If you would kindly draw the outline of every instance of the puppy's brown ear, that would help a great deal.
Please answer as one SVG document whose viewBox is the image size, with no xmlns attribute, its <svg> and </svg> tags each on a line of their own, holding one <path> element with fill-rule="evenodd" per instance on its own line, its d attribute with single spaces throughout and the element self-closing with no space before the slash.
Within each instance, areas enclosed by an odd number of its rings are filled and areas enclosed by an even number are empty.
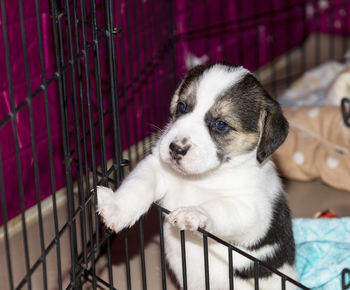
<svg viewBox="0 0 350 290">
<path fill-rule="evenodd" d="M 262 117 L 263 120 L 261 129 L 260 138 L 257 150 L 257 159 L 260 164 L 268 157 L 283 143 L 287 136 L 289 127 L 288 122 L 282 113 L 281 107 L 277 104 L 271 104 L 265 111 Z"/>
</svg>

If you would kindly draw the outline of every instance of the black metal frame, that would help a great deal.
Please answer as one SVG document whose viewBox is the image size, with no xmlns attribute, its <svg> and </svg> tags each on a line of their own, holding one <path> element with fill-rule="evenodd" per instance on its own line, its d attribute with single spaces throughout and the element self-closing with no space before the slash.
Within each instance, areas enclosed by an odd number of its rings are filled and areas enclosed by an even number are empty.
<svg viewBox="0 0 350 290">
<path fill-rule="evenodd" d="M 131 162 L 131 135 L 137 135 L 136 125 L 133 132 L 127 132 L 126 137 L 128 160 L 123 159 L 119 101 L 126 98 L 129 93 L 133 98 L 131 106 L 135 105 L 135 95 L 143 99 L 143 86 L 152 97 L 151 102 L 155 105 L 159 92 L 157 88 L 158 66 L 166 59 L 170 64 L 173 77 L 169 91 L 169 98 L 177 83 L 175 46 L 176 40 L 201 34 L 213 33 L 208 30 L 193 31 L 185 35 L 174 35 L 174 3 L 170 0 L 157 3 L 152 0 L 147 12 L 140 6 L 141 15 L 137 15 L 138 0 L 126 1 L 126 29 L 121 30 L 122 23 L 115 24 L 114 20 L 122 15 L 113 15 L 115 1 L 104 0 L 97 11 L 96 0 L 49 0 L 56 56 L 57 71 L 48 77 L 45 67 L 42 30 L 39 0 L 35 0 L 35 7 L 38 36 L 42 86 L 35 88 L 31 87 L 27 50 L 23 5 L 23 0 L 19 0 L 19 8 L 22 46 L 25 60 L 25 78 L 28 97 L 21 103 L 16 106 L 14 95 L 8 31 L 6 17 L 5 0 L 0 0 L 3 38 L 6 58 L 6 68 L 11 104 L 11 113 L 0 121 L 0 129 L 10 122 L 13 128 L 17 172 L 20 197 L 22 231 L 26 274 L 18 283 L 14 281 L 11 256 L 2 160 L 0 152 L 0 193 L 9 286 L 11 290 L 26 287 L 32 289 L 32 275 L 41 269 L 43 275 L 42 288 L 48 290 L 47 259 L 49 253 L 55 251 L 57 258 L 58 289 L 82 289 L 85 283 L 91 283 L 95 290 L 99 285 L 114 289 L 115 282 L 113 278 L 111 245 L 115 236 L 101 225 L 94 206 L 97 202 L 96 186 L 100 184 L 118 187 L 124 175 L 123 168 Z M 41 254 L 34 262 L 30 261 L 25 214 L 22 174 L 16 115 L 25 108 L 29 109 L 32 154 L 33 158 L 33 177 L 35 181 L 39 235 Z M 40 95 L 44 98 L 49 157 L 48 166 L 50 177 L 55 238 L 47 245 L 44 241 L 43 217 L 39 181 L 35 127 L 33 120 L 33 100 Z M 56 188 L 52 140 L 50 128 L 51 119 L 48 103 L 48 86 L 57 85 L 60 105 L 68 206 L 68 220 L 63 226 L 59 226 L 56 196 Z M 210 273 L 208 257 L 208 239 L 212 239 L 227 247 L 229 266 L 229 289 L 234 289 L 233 264 L 232 250 L 253 261 L 255 270 L 255 289 L 259 288 L 259 272 L 262 267 L 281 277 L 281 289 L 285 289 L 288 282 L 296 285 L 302 289 L 309 289 L 262 262 L 204 230 L 198 229 L 203 236 L 203 255 L 206 277 L 206 289 L 209 289 Z M 153 207 L 158 215 L 160 244 L 162 289 L 167 289 L 163 226 L 162 222 L 165 214 L 170 213 L 155 203 Z M 65 249 L 61 249 L 61 238 L 66 232 L 70 233 L 70 252 L 71 260 L 70 283 L 63 286 L 61 258 Z M 168 35 L 165 39 L 160 37 L 153 19 L 156 5 L 163 5 L 169 16 L 167 27 Z M 147 280 L 144 248 L 146 235 L 142 218 L 138 224 L 142 282 L 143 289 L 147 289 Z M 155 28 L 150 39 L 146 39 L 145 31 L 141 30 L 134 45 L 132 36 L 128 31 L 132 18 L 141 19 L 140 27 L 145 27 L 146 22 Z M 129 249 L 129 237 L 128 230 L 124 230 L 124 237 L 127 288 L 132 289 Z M 107 256 L 108 282 L 97 275 L 96 265 L 103 255 Z M 183 287 L 187 290 L 186 273 L 185 231 L 181 231 L 181 252 L 183 264 Z M 102 66 L 109 78 L 107 87 L 109 106 L 105 107 L 101 75 Z M 125 66 L 136 58 L 137 67 L 135 72 L 131 69 L 132 80 L 127 84 Z M 157 112 L 156 115 L 142 115 L 143 124 L 155 124 L 162 118 Z M 287 75 L 287 79 L 277 80 L 274 72 L 269 88 L 273 90 L 281 82 L 288 84 L 294 76 Z M 107 166 L 108 160 L 105 142 L 113 142 L 112 164 Z M 96 83 L 97 113 L 93 111 L 93 104 L 91 78 Z M 135 48 L 136 54 L 131 51 L 126 52 L 120 35 L 122 31 L 129 48 Z M 108 139 L 105 132 L 106 122 L 110 124 L 112 137 Z M 349 289 L 350 285 L 344 281 L 349 271 L 343 271 L 343 289 Z M 127 122 L 136 123 L 135 116 L 126 115 Z M 118 66 L 122 68 L 122 80 L 118 83 Z M 147 151 L 147 145 L 143 140 L 140 145 L 143 153 Z M 141 61 L 139 52 L 142 47 L 147 50 Z M 101 49 L 105 50 L 105 59 L 101 59 Z M 75 185 L 78 190 L 77 203 L 75 199 Z M 142 158 L 136 149 L 136 160 Z M 238 25 L 245 19 L 239 19 L 234 25 Z M 119 13 L 123 10 L 119 1 Z M 141 133 L 144 141 L 147 134 Z M 226 14 L 222 4 L 222 15 Z M 243 55 L 244 51 L 240 49 L 239 55 Z M 120 59 L 115 55 L 120 52 Z M 305 64 L 301 63 L 302 72 Z M 226 41 L 222 38 L 223 47 Z M 87 115 L 87 120 L 81 120 Z M 97 144 L 97 138 L 101 143 Z"/>
<path fill-rule="evenodd" d="M 344 269 L 342 272 L 342 286 L 341 284 L 342 289 L 349 289 L 350 287 L 350 270 L 348 269 Z"/>
<path fill-rule="evenodd" d="M 211 239 L 227 247 L 228 254 L 229 272 L 228 270 L 229 282 L 228 289 L 233 290 L 234 288 L 234 272 L 231 266 L 234 264 L 232 252 L 234 251 L 250 260 L 254 265 L 254 285 L 255 289 L 259 289 L 259 274 L 261 267 L 277 275 L 281 278 L 281 290 L 285 290 L 287 281 L 301 289 L 309 289 L 300 283 L 278 271 L 269 265 L 248 254 L 242 250 L 217 237 L 203 229 L 199 228 L 198 231 L 202 234 L 203 242 L 203 255 L 205 270 L 205 290 L 210 290 L 210 271 L 209 266 L 208 243 L 208 239 Z M 186 251 L 185 242 L 185 231 L 180 231 L 181 241 L 182 268 L 183 272 L 183 288 L 184 290 L 188 289 L 187 286 Z M 158 209 L 159 221 L 160 238 L 163 236 L 163 232 L 162 215 L 171 213 L 168 210 L 156 204 L 153 205 Z M 162 255 L 162 277 L 165 277 L 165 273 L 164 258 Z M 162 253 L 164 248 L 162 237 L 160 243 Z M 166 289 L 166 285 L 163 279 L 163 289 Z"/>
<path fill-rule="evenodd" d="M 341 109 L 343 120 L 346 126 L 350 127 L 350 99 L 348 98 L 343 98 L 341 102 Z"/>
</svg>

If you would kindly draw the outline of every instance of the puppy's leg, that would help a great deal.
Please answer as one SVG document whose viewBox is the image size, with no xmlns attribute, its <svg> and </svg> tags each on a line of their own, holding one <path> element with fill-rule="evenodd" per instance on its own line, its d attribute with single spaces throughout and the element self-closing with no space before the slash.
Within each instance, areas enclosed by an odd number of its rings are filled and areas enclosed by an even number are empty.
<svg viewBox="0 0 350 290">
<path fill-rule="evenodd" d="M 228 197 L 222 198 L 208 201 L 197 206 L 180 208 L 170 214 L 169 219 L 170 223 L 182 229 L 195 230 L 199 227 L 201 227 L 214 234 L 222 238 L 229 240 L 234 240 L 238 237 L 242 237 L 244 232 L 248 232 L 257 225 L 262 225 L 264 219 L 260 219 L 263 215 L 263 205 L 259 206 L 252 200 L 248 198 L 243 199 Z"/>
<path fill-rule="evenodd" d="M 123 182 L 116 192 L 114 192 L 110 189 L 102 186 L 97 187 L 97 191 L 98 201 L 97 210 L 103 219 L 105 225 L 113 231 L 118 232 L 124 228 L 132 226 L 149 208 L 152 203 L 153 202 L 160 199 L 165 192 L 161 176 L 161 166 L 157 158 L 153 155 L 149 155 L 136 166 L 136 167 Z"/>
<path fill-rule="evenodd" d="M 241 199 L 239 198 L 226 197 L 209 201 L 201 204 L 199 207 L 208 215 L 208 221 L 207 230 L 211 231 L 217 235 L 226 239 L 228 238 L 235 238 L 236 235 L 240 236 L 244 232 L 248 232 L 258 224 L 258 221 L 263 215 L 260 208 L 253 199 L 250 199 L 246 197 Z M 233 234 L 233 237 L 229 236 Z"/>
<path fill-rule="evenodd" d="M 189 230 L 193 231 L 198 229 L 199 227 L 205 229 L 207 226 L 208 220 L 208 216 L 203 210 L 198 207 L 182 207 L 174 211 L 169 214 L 168 219 L 171 224 L 175 225 L 181 230 Z"/>
</svg>

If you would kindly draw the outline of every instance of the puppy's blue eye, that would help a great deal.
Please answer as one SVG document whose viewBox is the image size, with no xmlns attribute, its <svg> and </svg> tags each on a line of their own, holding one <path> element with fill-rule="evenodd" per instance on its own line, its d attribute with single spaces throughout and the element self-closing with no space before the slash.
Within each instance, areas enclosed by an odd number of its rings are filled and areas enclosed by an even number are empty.
<svg viewBox="0 0 350 290">
<path fill-rule="evenodd" d="M 229 125 L 223 121 L 216 121 L 215 124 L 216 129 L 218 129 L 220 131 L 224 131 L 228 129 L 229 127 Z"/>
<path fill-rule="evenodd" d="M 186 104 L 182 102 L 178 102 L 177 107 L 177 112 L 180 113 L 185 113 L 187 108 L 187 105 Z"/>
</svg>

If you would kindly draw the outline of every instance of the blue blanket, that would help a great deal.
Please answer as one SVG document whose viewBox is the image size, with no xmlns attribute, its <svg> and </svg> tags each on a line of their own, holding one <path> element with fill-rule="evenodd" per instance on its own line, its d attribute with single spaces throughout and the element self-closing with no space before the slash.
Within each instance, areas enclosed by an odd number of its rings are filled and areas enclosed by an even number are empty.
<svg viewBox="0 0 350 290">
<path fill-rule="evenodd" d="M 350 268 L 350 218 L 306 219 L 303 218 L 293 219 L 293 228 L 296 245 L 296 267 L 299 277 L 300 282 L 311 289 L 320 290 L 334 290 L 341 289 L 341 273 L 344 268 Z"/>
</svg>

